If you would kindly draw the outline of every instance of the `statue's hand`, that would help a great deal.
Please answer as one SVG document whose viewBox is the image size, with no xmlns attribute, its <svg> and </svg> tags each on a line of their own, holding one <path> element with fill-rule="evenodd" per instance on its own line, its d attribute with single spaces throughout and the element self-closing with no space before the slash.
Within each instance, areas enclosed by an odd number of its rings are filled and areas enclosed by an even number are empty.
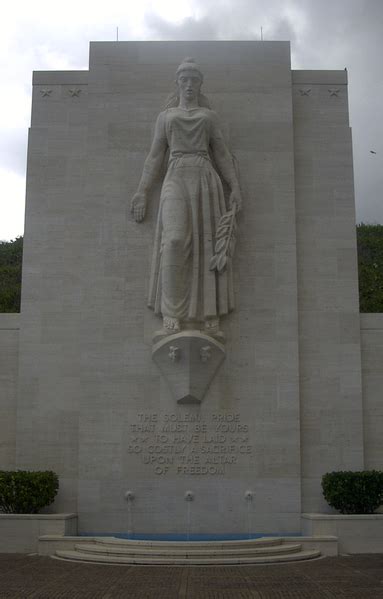
<svg viewBox="0 0 383 599">
<path fill-rule="evenodd" d="M 236 212 L 240 212 L 242 205 L 242 200 L 241 193 L 238 187 L 237 189 L 233 189 L 230 195 L 229 204 L 230 202 L 230 208 L 232 208 L 234 204 L 236 207 Z"/>
<path fill-rule="evenodd" d="M 146 211 L 147 199 L 145 194 L 141 192 L 137 192 L 133 197 L 131 204 L 131 212 L 135 221 L 140 222 L 144 220 Z"/>
</svg>

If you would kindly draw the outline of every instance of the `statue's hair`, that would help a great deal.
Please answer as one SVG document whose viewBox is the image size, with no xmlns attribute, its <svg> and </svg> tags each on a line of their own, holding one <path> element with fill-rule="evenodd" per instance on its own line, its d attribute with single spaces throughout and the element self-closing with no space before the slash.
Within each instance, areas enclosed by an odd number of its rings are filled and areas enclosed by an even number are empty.
<svg viewBox="0 0 383 599">
<path fill-rule="evenodd" d="M 176 79 L 177 79 L 181 72 L 187 70 L 189 70 L 197 72 L 201 80 L 202 83 L 204 78 L 202 72 L 199 66 L 195 61 L 194 58 L 188 57 L 186 57 L 178 67 L 176 71 Z"/>
<path fill-rule="evenodd" d="M 176 81 L 181 73 L 187 70 L 191 71 L 195 71 L 199 76 L 201 80 L 201 85 L 203 82 L 203 74 L 199 66 L 198 66 L 193 58 L 185 58 L 182 62 L 178 67 L 176 71 Z M 180 100 L 177 88 L 168 97 L 165 104 L 165 109 L 176 107 L 179 105 L 179 100 Z M 208 99 L 205 95 L 200 92 L 198 99 L 199 106 L 211 109 L 210 108 L 210 103 Z"/>
<path fill-rule="evenodd" d="M 168 97 L 165 102 L 164 110 L 165 109 L 176 107 L 179 105 L 179 100 L 180 100 L 179 96 L 178 91 L 173 91 Z M 206 96 L 200 92 L 198 98 L 198 102 L 199 106 L 207 108 L 211 108 L 210 102 Z"/>
</svg>

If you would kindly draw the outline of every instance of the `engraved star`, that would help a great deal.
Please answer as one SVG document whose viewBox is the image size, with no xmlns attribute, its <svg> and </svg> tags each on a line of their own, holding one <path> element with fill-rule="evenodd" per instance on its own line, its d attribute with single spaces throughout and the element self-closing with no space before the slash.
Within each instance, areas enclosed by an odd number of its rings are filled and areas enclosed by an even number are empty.
<svg viewBox="0 0 383 599">
<path fill-rule="evenodd" d="M 81 89 L 77 88 L 71 88 L 70 90 L 69 88 L 69 93 L 71 96 L 72 97 L 79 97 L 81 92 Z"/>
<path fill-rule="evenodd" d="M 331 88 L 333 89 L 328 89 L 328 91 L 331 97 L 332 96 L 339 97 L 339 95 L 340 89 L 335 89 Z"/>
<path fill-rule="evenodd" d="M 51 89 L 47 89 L 45 88 L 40 90 L 40 95 L 41 93 L 42 97 L 49 97 L 51 95 L 52 91 Z"/>
<path fill-rule="evenodd" d="M 307 89 L 299 89 L 300 95 L 303 96 L 309 96 L 311 92 L 311 88 Z"/>
</svg>

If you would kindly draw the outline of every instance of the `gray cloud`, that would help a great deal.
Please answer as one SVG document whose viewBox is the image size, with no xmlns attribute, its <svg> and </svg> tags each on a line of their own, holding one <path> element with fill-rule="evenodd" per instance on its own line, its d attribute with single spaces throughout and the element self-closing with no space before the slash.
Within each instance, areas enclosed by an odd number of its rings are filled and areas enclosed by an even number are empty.
<svg viewBox="0 0 383 599">
<path fill-rule="evenodd" d="M 180 40 L 190 40 L 194 39 L 205 40 L 209 40 L 218 39 L 218 36 L 215 24 L 208 18 L 197 20 L 191 17 L 185 19 L 180 24 L 176 24 L 166 21 L 156 14 L 148 14 L 145 19 L 145 23 L 149 30 L 153 35 L 153 39 Z"/>
<path fill-rule="evenodd" d="M 194 5 L 208 11 L 203 17 L 189 17 L 178 23 L 170 23 L 156 14 L 151 13 L 146 15 L 145 23 L 153 39 L 170 40 L 202 40 L 229 39 L 243 40 L 260 39 L 262 26 L 265 39 L 282 40 L 295 40 L 296 34 L 293 19 L 282 13 L 287 2 L 274 2 L 271 8 L 266 2 L 256 2 L 252 0 L 238 0 L 237 2 L 223 3 L 219 1 L 209 0 L 205 2 L 195 0 Z"/>
<path fill-rule="evenodd" d="M 0 140 L 0 163 L 2 167 L 10 170 L 22 175 L 24 175 L 26 171 L 27 141 L 27 133 L 23 128 L 2 133 Z"/>
<path fill-rule="evenodd" d="M 382 194 L 383 182 L 383 120 L 381 116 L 383 35 L 383 0 L 304 0 L 192 0 L 193 15 L 177 23 L 171 23 L 156 13 L 147 11 L 139 34 L 129 13 L 110 15 L 104 19 L 66 19 L 65 25 L 57 26 L 53 17 L 46 15 L 38 21 L 31 11 L 29 17 L 22 14 L 18 20 L 18 30 L 8 51 L 13 63 L 0 58 L 3 75 L 3 99 L 16 84 L 31 89 L 31 70 L 45 70 L 86 69 L 88 64 L 88 40 L 115 40 L 115 26 L 120 25 L 120 39 L 204 40 L 209 39 L 246 40 L 259 39 L 262 25 L 265 40 L 292 40 L 292 66 L 297 69 L 348 69 L 349 80 L 350 121 L 353 129 L 357 218 L 367 222 L 383 222 Z M 0 165 L 24 176 L 27 127 L 23 121 L 2 132 L 0 139 Z M 378 154 L 369 154 L 373 148 Z"/>
<path fill-rule="evenodd" d="M 381 99 L 383 90 L 381 58 L 383 54 L 383 2 L 379 0 L 367 0 L 363 3 L 358 0 L 307 0 L 303 3 L 297 0 L 269 2 L 261 0 L 241 0 L 234 3 L 217 0 L 196 0 L 194 4 L 204 16 L 197 18 L 189 18 L 177 24 L 171 24 L 154 15 L 147 15 L 146 24 L 154 39 L 259 39 L 262 25 L 265 40 L 290 40 L 292 44 L 292 66 L 298 69 L 348 69 L 349 84 L 350 121 L 353 128 L 355 181 L 357 213 L 357 220 L 368 222 L 383 222 L 383 206 L 382 197 L 383 121 L 381 117 Z M 377 155 L 370 154 L 370 149 L 376 148 Z"/>
</svg>

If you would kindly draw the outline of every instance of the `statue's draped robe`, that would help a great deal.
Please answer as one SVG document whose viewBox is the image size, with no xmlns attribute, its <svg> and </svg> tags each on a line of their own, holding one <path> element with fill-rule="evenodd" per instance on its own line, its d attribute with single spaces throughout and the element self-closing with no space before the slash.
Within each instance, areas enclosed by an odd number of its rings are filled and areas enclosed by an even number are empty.
<svg viewBox="0 0 383 599">
<path fill-rule="evenodd" d="M 226 314 L 234 308 L 231 259 L 222 274 L 209 270 L 209 262 L 214 253 L 215 233 L 220 218 L 226 211 L 225 199 L 221 181 L 210 160 L 209 149 L 215 138 L 222 138 L 216 113 L 206 108 L 199 107 L 191 110 L 176 108 L 167 109 L 159 115 L 156 126 L 156 136 L 161 136 L 169 148 L 169 160 L 167 172 L 162 187 L 154 245 L 150 283 L 148 304 L 156 313 L 182 320 L 193 320 L 200 321 Z M 165 271 L 173 262 L 178 264 L 176 293 L 173 286 L 168 285 Z M 171 250 L 166 245 L 175 230 L 182 231 L 182 243 L 177 245 Z M 172 258 L 170 251 L 176 252 Z"/>
</svg>

